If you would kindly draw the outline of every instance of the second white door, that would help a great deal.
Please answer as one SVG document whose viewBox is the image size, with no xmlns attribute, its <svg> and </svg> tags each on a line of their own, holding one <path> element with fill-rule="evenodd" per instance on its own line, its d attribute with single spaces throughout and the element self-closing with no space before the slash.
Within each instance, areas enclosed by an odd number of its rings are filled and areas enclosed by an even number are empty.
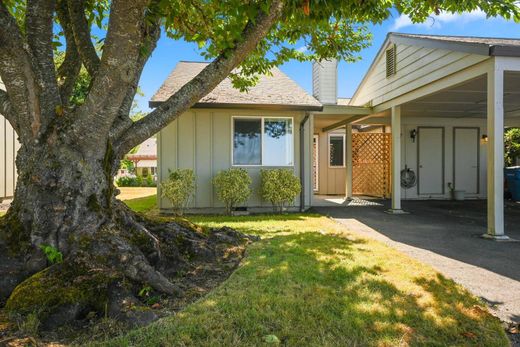
<svg viewBox="0 0 520 347">
<path fill-rule="evenodd" d="M 456 190 L 463 190 L 467 194 L 478 194 L 479 187 L 478 183 L 479 177 L 479 128 L 454 128 L 454 186 Z"/>
<path fill-rule="evenodd" d="M 444 194 L 444 127 L 418 127 L 418 195 L 440 195 Z"/>
</svg>

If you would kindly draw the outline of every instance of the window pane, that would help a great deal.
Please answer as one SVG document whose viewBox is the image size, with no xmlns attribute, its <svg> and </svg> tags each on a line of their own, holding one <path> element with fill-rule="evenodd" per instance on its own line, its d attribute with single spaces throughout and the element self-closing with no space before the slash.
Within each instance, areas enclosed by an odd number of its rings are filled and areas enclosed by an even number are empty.
<svg viewBox="0 0 520 347">
<path fill-rule="evenodd" d="M 331 135 L 329 138 L 329 148 L 330 166 L 344 166 L 344 140 L 343 136 L 337 135 Z"/>
<path fill-rule="evenodd" d="M 264 127 L 263 142 L 264 150 L 263 165 L 270 166 L 286 166 L 293 165 L 293 138 L 292 121 L 291 119 L 269 118 L 264 118 Z"/>
<path fill-rule="evenodd" d="M 234 118 L 233 165 L 261 165 L 261 119 L 250 118 L 252 119 L 245 119 Z"/>
</svg>

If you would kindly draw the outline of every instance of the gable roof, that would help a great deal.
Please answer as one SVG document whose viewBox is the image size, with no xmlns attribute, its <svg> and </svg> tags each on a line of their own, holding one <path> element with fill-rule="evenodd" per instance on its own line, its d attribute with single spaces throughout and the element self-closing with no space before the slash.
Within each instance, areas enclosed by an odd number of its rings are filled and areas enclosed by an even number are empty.
<svg viewBox="0 0 520 347">
<path fill-rule="evenodd" d="M 516 56 L 520 57 L 520 39 L 508 38 L 481 37 L 465 36 L 428 35 L 414 34 L 396 33 L 390 32 L 387 39 L 394 43 L 398 43 L 451 50 L 475 54 L 494 56 Z"/>
<path fill-rule="evenodd" d="M 230 78 L 226 78 L 211 92 L 194 105 L 194 108 L 272 108 L 288 110 L 321 110 L 322 106 L 320 102 L 310 95 L 294 81 L 277 68 L 271 70 L 272 76 L 260 76 L 258 83 L 254 86 L 250 88 L 248 92 L 241 92 L 237 89 L 233 87 Z M 204 62 L 191 62 L 181 61 L 176 66 L 153 97 L 149 103 L 151 107 L 155 107 L 166 100 L 183 86 L 193 78 L 209 64 Z"/>
<path fill-rule="evenodd" d="M 442 49 L 468 53 L 489 56 L 505 56 L 520 57 L 520 39 L 465 36 L 431 35 L 389 32 L 387 36 L 353 95 L 351 101 L 356 99 L 358 94 L 379 60 L 383 55 L 390 44 L 396 44 L 411 45 L 429 48 Z"/>
<path fill-rule="evenodd" d="M 126 155 L 127 159 L 136 161 L 139 160 L 147 160 L 145 159 L 153 160 L 157 160 L 157 146 L 155 137 L 151 137 L 143 142 L 138 148 L 136 152 L 132 154 Z"/>
</svg>

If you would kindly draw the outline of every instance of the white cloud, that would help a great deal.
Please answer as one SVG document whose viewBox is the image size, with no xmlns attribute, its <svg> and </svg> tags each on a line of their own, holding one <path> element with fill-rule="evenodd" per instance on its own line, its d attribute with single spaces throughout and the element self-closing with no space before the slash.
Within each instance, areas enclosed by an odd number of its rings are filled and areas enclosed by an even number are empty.
<svg viewBox="0 0 520 347">
<path fill-rule="evenodd" d="M 390 30 L 392 31 L 396 31 L 402 28 L 412 26 L 420 27 L 430 29 L 439 29 L 445 24 L 456 22 L 460 24 L 466 24 L 466 23 L 486 18 L 486 14 L 480 10 L 469 12 L 465 12 L 460 14 L 456 14 L 444 12 L 442 12 L 438 15 L 431 15 L 425 22 L 421 23 L 413 23 L 410 18 L 406 15 L 401 15 L 397 18 L 395 20 Z"/>
<path fill-rule="evenodd" d="M 300 53 L 304 53 L 307 52 L 308 48 L 305 44 L 304 46 L 302 46 L 298 48 L 297 47 L 297 51 L 302 52 Z"/>
</svg>

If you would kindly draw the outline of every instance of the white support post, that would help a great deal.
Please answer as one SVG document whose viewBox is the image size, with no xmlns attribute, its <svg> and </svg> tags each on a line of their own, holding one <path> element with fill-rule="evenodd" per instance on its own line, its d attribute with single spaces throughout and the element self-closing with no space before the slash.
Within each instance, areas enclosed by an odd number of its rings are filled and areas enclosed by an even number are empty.
<svg viewBox="0 0 520 347">
<path fill-rule="evenodd" d="M 504 73 L 503 69 L 499 67 L 495 61 L 493 68 L 488 71 L 487 78 L 487 132 L 488 132 L 487 155 L 487 233 L 482 236 L 498 240 L 504 240 L 508 239 L 504 232 L 504 199 L 503 195 L 504 185 L 504 109 L 503 104 L 504 82 Z"/>
<path fill-rule="evenodd" d="M 345 139 L 346 143 L 346 199 L 348 200 L 352 199 L 352 186 L 353 182 L 352 169 L 352 124 L 348 123 L 346 126 L 346 135 Z"/>
<path fill-rule="evenodd" d="M 392 106 L 391 111 L 391 127 L 392 141 L 391 145 L 392 149 L 391 166 L 392 191 L 391 198 L 391 209 L 386 212 L 400 214 L 406 213 L 401 208 L 401 187 L 400 182 L 401 160 L 401 106 Z"/>
</svg>

